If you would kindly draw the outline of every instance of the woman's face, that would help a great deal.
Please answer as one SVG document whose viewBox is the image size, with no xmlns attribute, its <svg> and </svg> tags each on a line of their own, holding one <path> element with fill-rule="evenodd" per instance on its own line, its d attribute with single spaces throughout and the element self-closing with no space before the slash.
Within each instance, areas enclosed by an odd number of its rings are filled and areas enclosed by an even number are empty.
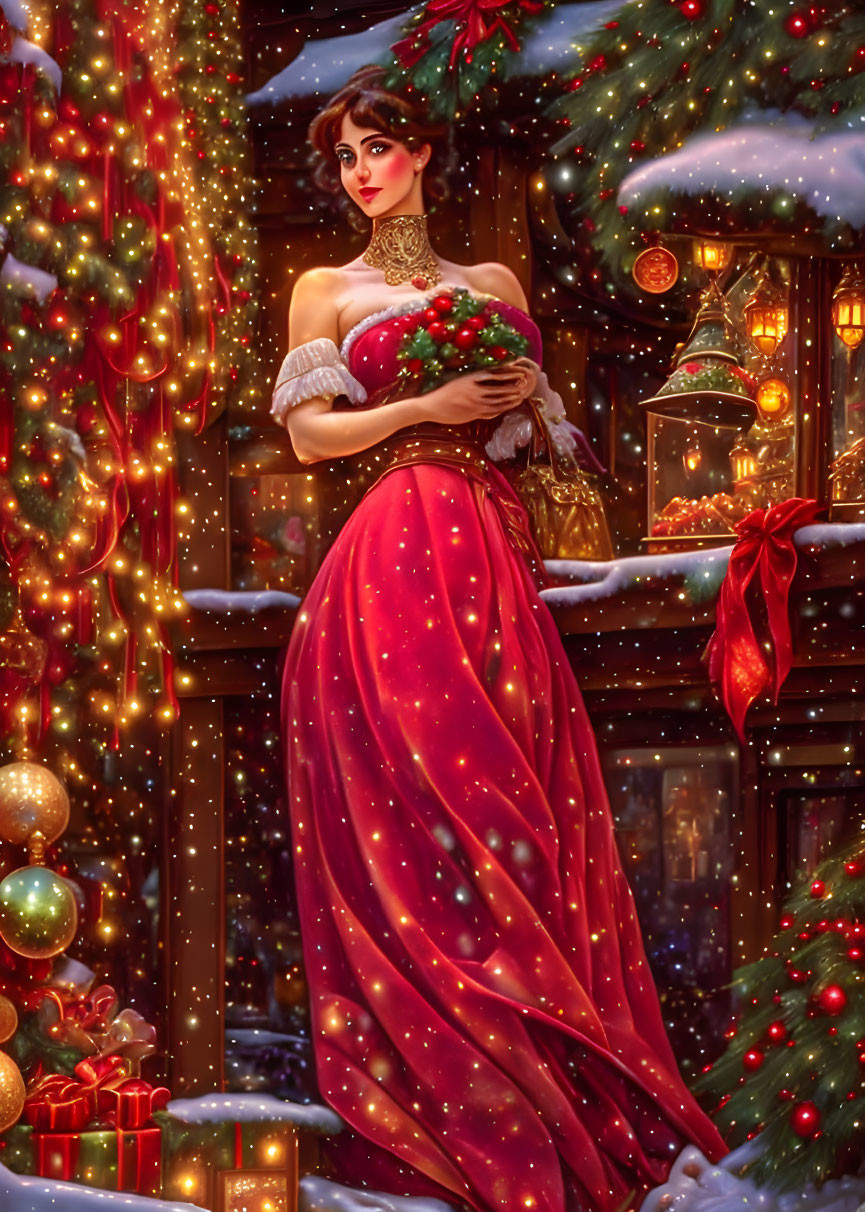
<svg viewBox="0 0 865 1212">
<path fill-rule="evenodd" d="M 429 159 L 430 149 L 428 144 L 412 151 L 393 137 L 370 127 L 358 126 L 349 114 L 343 118 L 335 151 L 339 163 L 342 184 L 352 201 L 370 218 L 380 218 L 395 214 L 423 214 L 422 171 Z"/>
</svg>

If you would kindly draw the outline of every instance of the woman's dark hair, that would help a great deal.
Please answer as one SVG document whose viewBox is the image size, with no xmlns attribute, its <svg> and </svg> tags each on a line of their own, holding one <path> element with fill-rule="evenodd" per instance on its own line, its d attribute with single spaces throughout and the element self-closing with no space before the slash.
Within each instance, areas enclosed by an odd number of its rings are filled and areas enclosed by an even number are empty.
<svg viewBox="0 0 865 1212">
<path fill-rule="evenodd" d="M 358 69 L 342 89 L 335 93 L 309 126 L 309 139 L 313 147 L 313 180 L 318 187 L 335 199 L 337 206 L 355 228 L 366 229 L 369 221 L 349 199 L 342 186 L 335 148 L 340 139 L 342 122 L 347 115 L 358 125 L 373 128 L 403 144 L 411 151 L 425 144 L 431 147 L 431 157 L 424 171 L 423 188 L 425 201 L 430 207 L 444 200 L 448 193 L 448 177 L 453 170 L 450 130 L 446 124 L 433 124 L 426 119 L 420 106 L 385 87 L 385 70 L 377 65 Z"/>
</svg>

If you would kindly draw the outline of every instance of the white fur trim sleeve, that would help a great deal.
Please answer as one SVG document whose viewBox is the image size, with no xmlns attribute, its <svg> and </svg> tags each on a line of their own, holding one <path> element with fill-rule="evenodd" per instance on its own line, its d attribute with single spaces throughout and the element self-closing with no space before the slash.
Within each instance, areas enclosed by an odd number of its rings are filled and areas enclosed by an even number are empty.
<svg viewBox="0 0 865 1212">
<path fill-rule="evenodd" d="M 313 397 L 345 395 L 353 404 L 365 403 L 367 394 L 361 383 L 352 376 L 335 343 L 328 338 L 318 338 L 297 347 L 287 354 L 280 369 L 272 396 L 271 415 L 284 426 L 286 416 L 292 407 Z"/>
<path fill-rule="evenodd" d="M 534 397 L 539 403 L 549 439 L 559 456 L 567 460 L 573 460 L 576 451 L 575 428 L 566 418 L 562 397 L 551 388 L 546 373 L 538 367 Z M 486 452 L 492 460 L 513 459 L 518 449 L 529 444 L 532 432 L 532 421 L 523 407 L 505 415 L 486 444 Z"/>
</svg>

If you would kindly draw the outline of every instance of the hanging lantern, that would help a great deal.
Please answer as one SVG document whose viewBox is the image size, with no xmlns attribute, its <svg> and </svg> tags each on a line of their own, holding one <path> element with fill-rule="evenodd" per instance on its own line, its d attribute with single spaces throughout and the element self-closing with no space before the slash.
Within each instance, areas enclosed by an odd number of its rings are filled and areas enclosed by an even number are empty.
<svg viewBox="0 0 865 1212">
<path fill-rule="evenodd" d="M 865 281 L 861 268 L 858 264 L 853 263 L 847 265 L 833 294 L 831 315 L 834 328 L 838 336 L 847 347 L 853 349 L 857 348 L 865 335 Z"/>
<path fill-rule="evenodd" d="M 783 380 L 776 378 L 768 378 L 761 382 L 757 388 L 756 401 L 759 412 L 766 419 L 774 420 L 782 418 L 789 409 L 791 398 L 790 388 Z"/>
<path fill-rule="evenodd" d="M 671 375 L 655 396 L 641 402 L 641 407 L 648 412 L 662 416 L 686 419 L 732 428 L 751 424 L 754 418 L 753 382 L 740 363 L 734 332 L 728 320 L 725 300 L 714 279 L 705 292 L 691 333 L 677 354 Z"/>
<path fill-rule="evenodd" d="M 749 338 L 760 352 L 770 357 L 784 338 L 788 330 L 788 309 L 786 296 L 770 282 L 769 275 L 765 272 L 744 310 L 746 328 Z"/>
<path fill-rule="evenodd" d="M 719 241 L 705 240 L 697 240 L 694 244 L 694 259 L 696 264 L 705 271 L 713 275 L 721 272 L 729 265 L 732 258 L 732 246 Z"/>
<path fill-rule="evenodd" d="M 753 451 L 742 434 L 737 440 L 730 453 L 730 457 L 734 483 L 740 483 L 751 479 L 757 475 L 758 463 Z"/>
</svg>

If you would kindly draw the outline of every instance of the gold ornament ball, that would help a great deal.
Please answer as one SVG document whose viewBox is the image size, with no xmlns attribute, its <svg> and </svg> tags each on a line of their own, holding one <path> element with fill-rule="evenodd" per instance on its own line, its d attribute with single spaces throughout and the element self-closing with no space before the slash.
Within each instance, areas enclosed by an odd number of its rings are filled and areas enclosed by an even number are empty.
<svg viewBox="0 0 865 1212">
<path fill-rule="evenodd" d="M 0 995 L 0 1043 L 4 1043 L 10 1039 L 16 1032 L 18 1024 L 18 1018 L 16 1009 L 12 1002 L 4 996 Z"/>
<path fill-rule="evenodd" d="M 58 778 L 47 768 L 27 761 L 17 761 L 0 768 L 0 839 L 22 846 L 34 832 L 39 831 L 45 836 L 46 844 L 50 844 L 62 834 L 69 821 L 69 799 L 65 788 Z"/>
<path fill-rule="evenodd" d="M 21 1115 L 25 1099 L 25 1088 L 22 1076 L 16 1064 L 5 1052 L 0 1051 L 0 1133 L 4 1132 L 18 1121 Z"/>
<path fill-rule="evenodd" d="M 54 872 L 42 866 L 32 865 L 12 872 L 0 882 L 0 936 L 13 951 L 27 958 L 38 959 L 50 958 L 63 952 L 73 940 L 77 925 L 77 909 L 74 895 L 67 882 Z"/>
</svg>

